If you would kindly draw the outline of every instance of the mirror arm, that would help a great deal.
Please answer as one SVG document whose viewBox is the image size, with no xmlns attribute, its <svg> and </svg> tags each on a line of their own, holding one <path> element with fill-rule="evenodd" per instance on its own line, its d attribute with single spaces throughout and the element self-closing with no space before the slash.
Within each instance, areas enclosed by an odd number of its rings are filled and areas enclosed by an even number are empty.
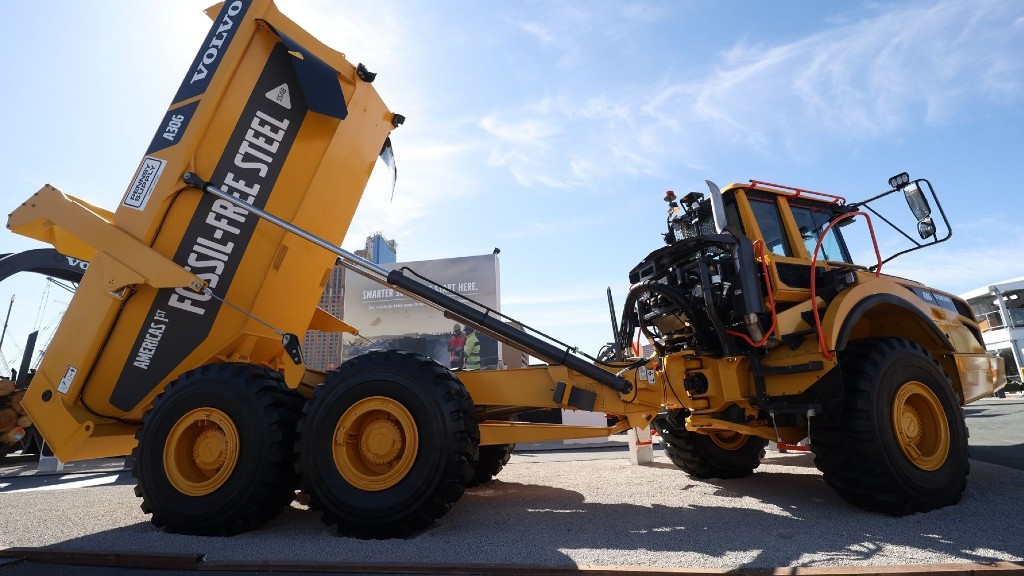
<svg viewBox="0 0 1024 576">
<path fill-rule="evenodd" d="M 891 189 L 887 191 L 870 198 L 855 203 L 849 204 L 848 203 L 847 207 L 855 210 L 865 206 L 870 203 L 876 200 L 880 199 L 893 193 L 898 191 L 896 189 Z"/>
<path fill-rule="evenodd" d="M 924 246 L 894 223 L 869 206 L 861 206 L 873 214 L 888 225 L 893 229 L 916 245 L 914 249 Z"/>
</svg>

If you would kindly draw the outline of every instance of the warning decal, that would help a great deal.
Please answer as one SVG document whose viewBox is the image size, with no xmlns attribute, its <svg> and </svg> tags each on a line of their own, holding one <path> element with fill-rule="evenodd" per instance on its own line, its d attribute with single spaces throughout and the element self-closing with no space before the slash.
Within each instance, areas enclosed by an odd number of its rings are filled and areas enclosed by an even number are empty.
<svg viewBox="0 0 1024 576">
<path fill-rule="evenodd" d="M 68 365 L 64 374 L 57 388 L 58 392 L 66 395 L 71 386 L 78 371 L 76 367 Z"/>
<path fill-rule="evenodd" d="M 266 97 L 279 104 L 286 109 L 291 110 L 291 102 L 288 85 L 285 83 L 267 92 Z"/>
</svg>

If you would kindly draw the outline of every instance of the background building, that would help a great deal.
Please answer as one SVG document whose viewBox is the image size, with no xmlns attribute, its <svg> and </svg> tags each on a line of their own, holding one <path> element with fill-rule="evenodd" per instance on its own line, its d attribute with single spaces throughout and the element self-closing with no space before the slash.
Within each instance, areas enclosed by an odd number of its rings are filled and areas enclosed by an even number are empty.
<svg viewBox="0 0 1024 576">
<path fill-rule="evenodd" d="M 314 330 L 308 330 L 305 336 L 303 346 L 303 355 L 307 369 L 323 371 L 336 367 L 341 363 L 342 333 L 323 332 Z M 336 262 L 320 300 L 319 307 L 340 319 L 344 319 L 345 268 Z"/>
<path fill-rule="evenodd" d="M 311 330 L 304 336 L 303 351 L 306 367 L 311 370 L 324 371 L 337 367 L 342 362 L 342 334 Z M 345 318 L 344 308 L 346 268 L 336 262 L 318 306 L 341 320 Z M 397 262 L 397 242 L 386 239 L 380 231 L 366 238 L 365 249 L 355 251 L 357 255 L 377 264 Z"/>
<path fill-rule="evenodd" d="M 377 264 L 391 264 L 397 262 L 397 243 L 393 240 L 389 240 L 384 237 L 382 232 L 379 231 L 366 238 L 365 249 L 355 251 L 356 255 Z"/>
<path fill-rule="evenodd" d="M 960 295 L 972 308 L 979 323 L 986 348 L 991 352 L 999 354 L 1004 360 L 1009 390 L 1019 390 L 1021 386 L 1021 368 L 1024 355 L 1024 276 L 992 285 L 984 286 Z"/>
</svg>

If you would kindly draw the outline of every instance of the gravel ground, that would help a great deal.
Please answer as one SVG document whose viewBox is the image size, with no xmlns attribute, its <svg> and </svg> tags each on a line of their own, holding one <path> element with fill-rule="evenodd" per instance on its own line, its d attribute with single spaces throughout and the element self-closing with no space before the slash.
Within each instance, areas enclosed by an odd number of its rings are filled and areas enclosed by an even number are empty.
<svg viewBox="0 0 1024 576">
<path fill-rule="evenodd" d="M 845 503 L 825 485 L 808 455 L 770 453 L 754 476 L 738 480 L 702 481 L 691 479 L 659 454 L 650 466 L 631 466 L 623 451 L 620 458 L 562 462 L 543 461 L 532 454 L 516 454 L 496 481 L 470 490 L 447 516 L 421 535 L 406 540 L 364 541 L 333 536 L 313 513 L 296 504 L 260 530 L 229 538 L 196 537 L 167 534 L 153 527 L 139 509 L 128 474 L 103 472 L 89 478 L 100 486 L 18 492 L 13 482 L 0 497 L 0 548 L 49 546 L 66 551 L 205 554 L 208 561 L 472 564 L 718 568 L 805 567 L 1013 561 L 1024 561 L 1024 507 L 1020 502 L 1024 472 L 973 460 L 968 488 L 960 505 L 900 519 L 866 512 Z"/>
</svg>

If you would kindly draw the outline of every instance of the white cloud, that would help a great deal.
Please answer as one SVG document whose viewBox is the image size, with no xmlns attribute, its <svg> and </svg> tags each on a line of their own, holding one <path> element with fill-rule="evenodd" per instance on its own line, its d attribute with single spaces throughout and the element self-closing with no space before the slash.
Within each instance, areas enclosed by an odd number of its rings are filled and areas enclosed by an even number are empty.
<svg viewBox="0 0 1024 576">
<path fill-rule="evenodd" d="M 569 69 L 539 96 L 525 94 L 521 103 L 488 113 L 481 125 L 494 135 L 492 161 L 508 168 L 523 185 L 552 181 L 559 186 L 585 186 L 619 175 L 679 170 L 680 165 L 701 169 L 726 152 L 807 162 L 839 143 L 846 145 L 896 138 L 911 126 L 934 126 L 969 122 L 972 116 L 986 113 L 977 103 L 1006 106 L 1024 97 L 1024 36 L 1018 3 L 948 0 L 926 4 L 894 4 L 868 17 L 834 24 L 828 29 L 784 44 L 738 43 L 724 50 L 713 70 L 698 79 L 676 72 L 653 84 L 608 83 L 581 90 L 582 81 Z M 579 32 L 562 26 L 546 31 L 567 46 L 592 38 L 584 25 Z M 620 60 L 606 63 L 609 69 L 624 65 Z M 608 11 L 590 18 L 601 21 Z"/>
<path fill-rule="evenodd" d="M 507 121 L 499 118 L 495 115 L 484 116 L 479 125 L 486 131 L 505 143 L 530 147 L 545 147 L 545 141 L 559 133 L 557 126 L 530 118 L 523 118 L 516 121 Z"/>
<path fill-rule="evenodd" d="M 343 244 L 350 249 L 361 248 L 366 236 L 382 229 L 390 239 L 396 236 L 400 239 L 408 236 L 412 230 L 426 226 L 435 226 L 447 208 L 458 202 L 474 188 L 472 175 L 460 168 L 470 162 L 469 158 L 476 147 L 470 142 L 423 140 L 404 143 L 396 147 L 396 160 L 398 175 L 398 185 L 392 199 L 390 176 L 382 162 L 378 161 Z"/>
<path fill-rule="evenodd" d="M 547 27 L 539 23 L 533 22 L 512 22 L 519 26 L 521 30 L 534 37 L 542 44 L 547 45 L 555 45 L 555 36 L 549 31 Z"/>
</svg>

